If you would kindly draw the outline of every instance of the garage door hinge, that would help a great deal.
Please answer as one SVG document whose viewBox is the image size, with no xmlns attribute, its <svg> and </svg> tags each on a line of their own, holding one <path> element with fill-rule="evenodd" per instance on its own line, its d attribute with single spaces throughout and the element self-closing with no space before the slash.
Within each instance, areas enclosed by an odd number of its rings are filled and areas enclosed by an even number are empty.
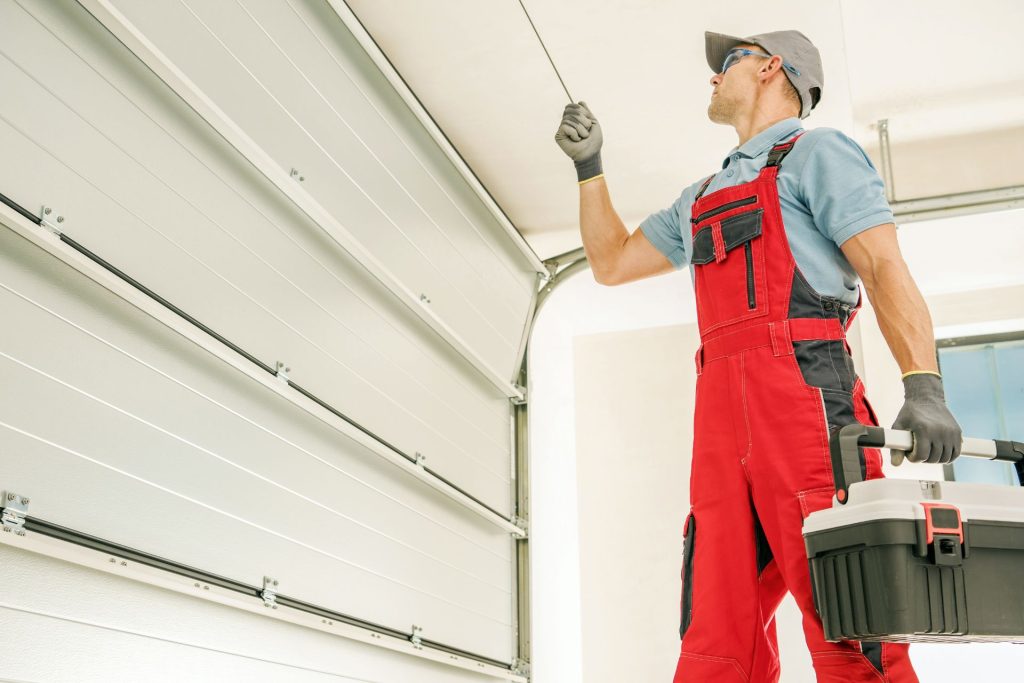
<svg viewBox="0 0 1024 683">
<path fill-rule="evenodd" d="M 29 498 L 21 496 L 15 493 L 5 492 L 3 495 L 3 502 L 2 527 L 4 532 L 12 532 L 20 536 L 25 536 L 24 522 L 29 502 Z"/>
<path fill-rule="evenodd" d="M 511 673 L 529 678 L 530 674 L 530 664 L 528 660 L 517 658 L 515 658 L 512 663 Z"/>
<path fill-rule="evenodd" d="M 412 625 L 412 632 L 409 638 L 410 642 L 418 649 L 422 649 L 422 639 L 420 635 L 423 631 L 422 627 Z"/>
<path fill-rule="evenodd" d="M 278 379 L 287 384 L 289 380 L 290 367 L 286 367 L 286 363 L 278 361 L 276 364 L 276 370 L 275 375 Z"/>
<path fill-rule="evenodd" d="M 527 403 L 526 387 L 522 386 L 518 384 L 514 384 L 515 389 L 522 394 L 522 398 L 516 397 L 510 397 L 510 401 L 515 405 L 523 405 Z"/>
<path fill-rule="evenodd" d="M 276 603 L 278 580 L 268 576 L 265 576 L 263 580 L 263 590 L 259 593 L 262 599 L 265 607 L 277 609 L 278 605 Z"/>
</svg>

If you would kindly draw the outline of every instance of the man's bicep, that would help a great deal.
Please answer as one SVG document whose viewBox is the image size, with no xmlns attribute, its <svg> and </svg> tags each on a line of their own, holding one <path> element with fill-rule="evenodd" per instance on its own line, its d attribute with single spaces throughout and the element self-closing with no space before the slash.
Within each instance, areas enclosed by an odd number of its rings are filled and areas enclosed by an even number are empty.
<svg viewBox="0 0 1024 683">
<path fill-rule="evenodd" d="M 653 244 L 642 229 L 638 228 L 625 241 L 617 261 L 612 284 L 623 284 L 646 278 L 671 272 L 682 267 L 673 262 L 666 254 Z"/>
<path fill-rule="evenodd" d="M 847 259 L 865 283 L 873 282 L 875 273 L 880 264 L 895 260 L 902 260 L 896 233 L 896 226 L 892 223 L 883 223 L 861 231 L 843 242 L 840 247 Z"/>
</svg>

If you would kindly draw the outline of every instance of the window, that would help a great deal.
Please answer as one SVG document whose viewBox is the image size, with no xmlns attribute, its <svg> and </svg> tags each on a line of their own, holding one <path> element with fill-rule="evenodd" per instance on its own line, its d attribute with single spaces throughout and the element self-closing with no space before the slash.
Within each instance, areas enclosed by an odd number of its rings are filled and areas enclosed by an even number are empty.
<svg viewBox="0 0 1024 683">
<path fill-rule="evenodd" d="M 964 436 L 1024 441 L 1024 331 L 990 336 L 944 339 L 937 342 L 939 360 L 948 405 L 963 428 Z M 1013 466 L 1007 463 L 970 458 L 960 458 L 946 468 L 946 478 L 960 481 L 1019 485 Z"/>
</svg>

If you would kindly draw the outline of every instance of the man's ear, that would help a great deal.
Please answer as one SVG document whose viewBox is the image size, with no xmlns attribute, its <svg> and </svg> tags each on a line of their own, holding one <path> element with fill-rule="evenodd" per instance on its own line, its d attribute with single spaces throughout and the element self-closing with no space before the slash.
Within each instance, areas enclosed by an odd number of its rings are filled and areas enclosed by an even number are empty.
<svg viewBox="0 0 1024 683">
<path fill-rule="evenodd" d="M 765 79 L 770 78 L 774 73 L 781 70 L 782 66 L 782 57 L 778 55 L 774 55 L 767 61 L 763 62 L 758 73 Z"/>
</svg>

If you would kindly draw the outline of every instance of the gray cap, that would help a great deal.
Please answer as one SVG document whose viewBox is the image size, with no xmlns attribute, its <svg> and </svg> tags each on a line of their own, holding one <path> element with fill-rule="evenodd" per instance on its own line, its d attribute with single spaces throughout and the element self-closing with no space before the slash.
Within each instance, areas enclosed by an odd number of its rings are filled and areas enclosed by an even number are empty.
<svg viewBox="0 0 1024 683">
<path fill-rule="evenodd" d="M 806 118 L 820 100 L 823 86 L 823 71 L 819 52 L 806 36 L 796 30 L 786 30 L 761 34 L 743 38 L 705 31 L 706 55 L 709 65 L 714 73 L 719 73 L 727 53 L 737 46 L 743 44 L 760 46 L 767 53 L 780 56 L 799 71 L 799 76 L 784 68 L 783 71 L 799 94 L 802 105 L 800 118 Z"/>
</svg>

